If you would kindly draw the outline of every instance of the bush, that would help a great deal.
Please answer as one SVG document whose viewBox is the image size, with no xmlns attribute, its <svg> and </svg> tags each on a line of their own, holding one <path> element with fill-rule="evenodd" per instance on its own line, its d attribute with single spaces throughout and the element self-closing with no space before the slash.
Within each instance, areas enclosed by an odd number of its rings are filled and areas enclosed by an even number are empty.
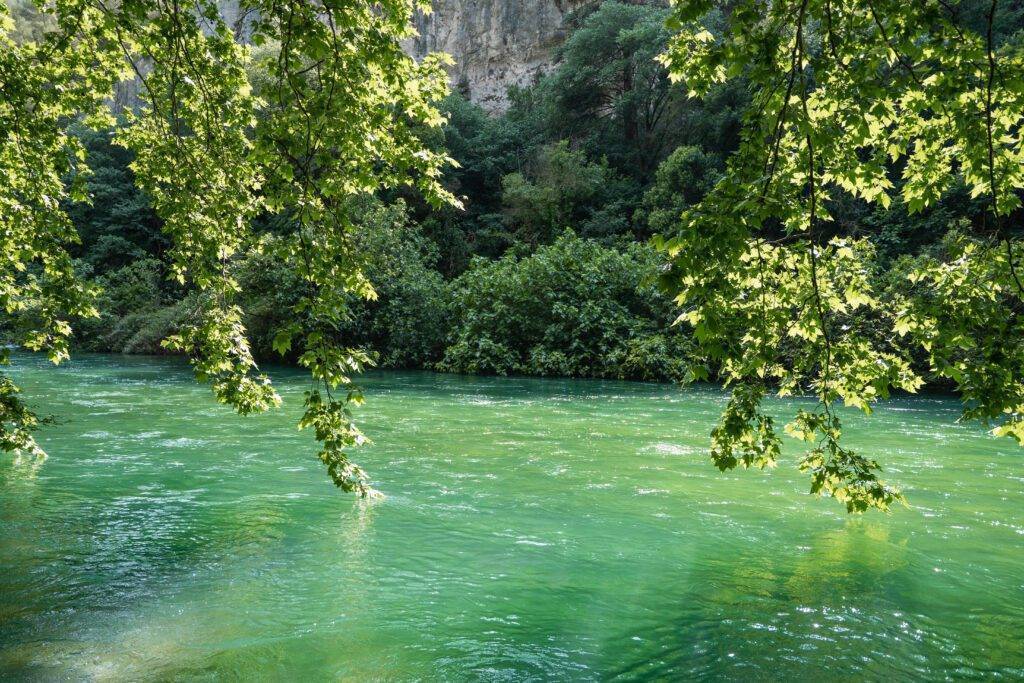
<svg viewBox="0 0 1024 683">
<path fill-rule="evenodd" d="M 646 224 L 646 234 L 669 233 L 679 225 L 683 211 L 699 203 L 721 176 L 722 160 L 715 155 L 706 153 L 694 146 L 682 146 L 675 149 L 657 169 L 654 182 L 644 195 L 638 222 Z"/>
<path fill-rule="evenodd" d="M 436 258 L 434 247 L 407 218 L 405 204 L 399 202 L 391 207 L 372 202 L 363 209 L 362 216 L 354 231 L 353 238 L 364 260 L 363 267 L 377 294 L 377 300 L 367 301 L 352 295 L 347 302 L 346 319 L 339 332 L 347 345 L 374 352 L 380 365 L 387 367 L 421 367 L 440 359 L 448 317 L 444 279 L 432 266 Z M 280 258 L 276 243 L 283 238 L 267 235 L 262 250 L 250 253 L 236 265 L 236 274 L 244 294 L 241 302 L 254 353 L 263 358 L 278 357 L 272 346 L 275 334 L 294 319 L 293 308 L 302 296 L 303 284 L 292 265 Z"/>
<path fill-rule="evenodd" d="M 159 343 L 173 331 L 183 314 L 179 305 L 168 302 L 162 289 L 164 278 L 163 264 L 155 259 L 143 258 L 97 278 L 96 282 L 102 289 L 98 302 L 101 317 L 79 321 L 76 329 L 78 344 L 86 350 L 131 353 L 166 353 Z"/>
<path fill-rule="evenodd" d="M 584 237 L 607 238 L 625 234 L 629 229 L 629 211 L 636 188 L 633 183 L 621 177 L 605 162 L 591 163 L 581 151 L 571 149 L 565 141 L 540 149 L 528 175 L 513 173 L 502 177 L 502 198 L 506 220 L 512 233 L 517 240 L 530 246 L 549 243 L 565 229 L 571 227 Z"/>
<path fill-rule="evenodd" d="M 670 304 L 646 282 L 656 269 L 657 261 L 651 249 L 637 244 L 622 252 L 566 232 L 551 245 L 540 248 L 533 255 L 518 259 L 512 254 L 492 262 L 477 259 L 472 268 L 452 283 L 454 325 L 443 360 L 436 366 L 441 370 L 466 373 L 504 374 L 519 373 L 544 375 L 659 380 L 683 378 L 687 344 L 686 336 L 669 327 L 673 317 Z"/>
<path fill-rule="evenodd" d="M 378 353 L 380 363 L 388 367 L 422 367 L 438 360 L 441 356 L 449 318 L 446 286 L 440 273 L 433 267 L 437 261 L 436 247 L 423 237 L 419 228 L 408 221 L 404 203 L 391 206 L 376 205 L 366 212 L 356 237 L 359 248 L 366 257 L 365 270 L 379 297 L 374 301 L 354 300 L 351 329 L 354 336 L 363 340 L 362 344 Z"/>
<path fill-rule="evenodd" d="M 127 150 L 112 143 L 113 130 L 96 131 L 75 124 L 71 129 L 87 150 L 88 165 L 92 172 L 86 180 L 91 202 L 69 204 L 68 213 L 81 239 L 76 255 L 89 263 L 97 274 L 106 274 L 140 259 L 159 256 L 170 244 L 161 231 L 161 223 L 151 206 L 148 198 L 135 185 L 135 179 L 130 167 L 133 157 Z"/>
</svg>

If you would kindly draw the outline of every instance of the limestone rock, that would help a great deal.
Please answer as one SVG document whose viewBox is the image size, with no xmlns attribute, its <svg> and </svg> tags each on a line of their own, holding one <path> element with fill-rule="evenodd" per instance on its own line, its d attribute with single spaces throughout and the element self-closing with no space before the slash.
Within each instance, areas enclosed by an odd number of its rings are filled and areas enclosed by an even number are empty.
<svg viewBox="0 0 1024 683">
<path fill-rule="evenodd" d="M 512 85 L 529 85 L 553 64 L 554 49 L 565 39 L 564 20 L 567 14 L 595 0 L 434 0 L 433 14 L 417 17 L 418 37 L 405 47 L 413 56 L 420 57 L 430 52 L 446 52 L 454 58 L 456 64 L 450 69 L 453 87 L 489 111 L 503 111 L 507 106 L 507 88 Z"/>
</svg>

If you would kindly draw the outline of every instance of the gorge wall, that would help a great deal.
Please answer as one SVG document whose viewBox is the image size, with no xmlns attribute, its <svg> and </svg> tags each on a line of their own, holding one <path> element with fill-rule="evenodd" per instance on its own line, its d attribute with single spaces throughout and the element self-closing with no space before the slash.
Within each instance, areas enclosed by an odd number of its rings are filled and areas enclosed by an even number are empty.
<svg viewBox="0 0 1024 683">
<path fill-rule="evenodd" d="M 501 111 L 507 107 L 507 88 L 512 85 L 528 85 L 552 65 L 555 48 L 565 39 L 565 18 L 571 12 L 596 0 L 434 0 L 433 14 L 417 17 L 419 36 L 406 47 L 413 56 L 420 57 L 430 52 L 447 52 L 456 62 L 450 69 L 453 87 L 490 112 Z"/>
<path fill-rule="evenodd" d="M 489 112 L 500 112 L 507 108 L 507 88 L 512 85 L 529 85 L 553 64 L 555 50 L 566 37 L 565 19 L 570 13 L 589 4 L 597 4 L 601 0 L 433 0 L 433 13 L 416 17 L 417 37 L 404 45 L 406 51 L 417 58 L 432 52 L 446 52 L 456 61 L 449 69 L 452 87 Z M 245 7 L 243 0 L 216 0 L 221 16 L 234 31 L 239 40 L 247 41 L 254 11 Z M 117 108 L 130 107 L 138 103 L 138 84 L 130 80 L 119 86 L 115 102 Z"/>
</svg>

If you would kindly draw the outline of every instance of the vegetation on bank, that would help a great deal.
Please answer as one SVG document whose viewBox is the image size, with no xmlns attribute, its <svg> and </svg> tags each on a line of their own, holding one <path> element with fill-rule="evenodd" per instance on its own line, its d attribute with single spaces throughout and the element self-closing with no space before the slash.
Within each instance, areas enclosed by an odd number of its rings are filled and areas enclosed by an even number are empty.
<svg viewBox="0 0 1024 683">
<path fill-rule="evenodd" d="M 347 345 L 366 349 L 379 366 L 497 374 L 531 374 L 677 381 L 686 375 L 687 333 L 673 323 L 678 313 L 653 284 L 659 259 L 645 242 L 702 197 L 720 175 L 726 156 L 736 147 L 744 96 L 741 87 L 731 84 L 706 103 L 688 99 L 653 60 L 668 43 L 666 9 L 609 2 L 570 19 L 575 29 L 560 51 L 558 68 L 530 88 L 514 90 L 509 112 L 491 117 L 456 93 L 441 103 L 448 122 L 439 132 L 424 131 L 428 144 L 456 160 L 443 181 L 463 206 L 432 208 L 417 192 L 393 191 L 353 203 L 352 237 L 377 298 L 347 295 L 337 331 Z M 80 272 L 101 287 L 99 317 L 76 326 L 76 345 L 86 350 L 137 353 L 167 353 L 163 340 L 188 320 L 190 291 L 169 278 L 168 241 L 149 202 L 134 184 L 131 153 L 114 143 L 112 130 L 74 129 L 86 149 L 92 174 L 86 182 L 94 203 L 68 207 L 82 240 L 74 252 Z M 276 332 L 287 325 L 304 287 L 291 256 L 280 253 L 281 233 L 291 229 L 286 218 L 257 218 L 257 247 L 231 261 L 254 357 L 279 360 L 273 344 Z"/>
<path fill-rule="evenodd" d="M 691 375 L 692 346 L 687 325 L 672 325 L 680 313 L 652 283 L 661 260 L 646 244 L 650 236 L 672 232 L 686 209 L 697 206 L 723 175 L 728 157 L 737 150 L 749 92 L 740 79 L 717 85 L 701 101 L 688 97 L 653 60 L 668 47 L 667 9 L 608 1 L 570 17 L 572 29 L 554 70 L 531 87 L 512 90 L 510 111 L 493 117 L 455 93 L 441 104 L 448 123 L 424 136 L 430 145 L 456 161 L 443 181 L 463 206 L 432 208 L 418 194 L 395 190 L 355 204 L 353 234 L 376 299 L 347 295 L 339 331 L 346 344 L 367 349 L 378 366 L 495 374 L 532 374 L 676 381 Z M 100 318 L 82 320 L 76 327 L 76 345 L 85 350 L 136 353 L 167 353 L 162 341 L 186 320 L 188 290 L 167 277 L 169 242 L 150 203 L 135 184 L 131 152 L 113 142 L 113 131 L 74 128 L 88 153 L 91 204 L 73 203 L 67 208 L 82 241 L 74 251 L 79 271 L 100 286 Z M 842 198 L 829 234 L 868 238 L 878 256 L 870 287 L 892 302 L 913 262 L 943 251 L 950 235 L 983 218 L 986 203 L 960 186 L 924 212 L 910 214 L 902 202 L 885 208 Z M 274 246 L 288 221 L 258 217 L 259 246 L 230 263 L 240 283 L 241 306 L 256 358 L 279 360 L 272 341 L 301 297 L 302 278 Z M 876 340 L 885 343 L 885 330 L 877 329 Z"/>
</svg>

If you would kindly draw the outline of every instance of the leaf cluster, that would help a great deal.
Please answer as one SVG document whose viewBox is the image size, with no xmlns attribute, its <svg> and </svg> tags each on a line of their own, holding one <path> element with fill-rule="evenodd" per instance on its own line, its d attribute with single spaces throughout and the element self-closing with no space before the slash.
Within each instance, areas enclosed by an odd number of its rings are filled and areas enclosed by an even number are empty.
<svg viewBox="0 0 1024 683">
<path fill-rule="evenodd" d="M 1014 41 L 998 42 L 999 0 L 994 0 L 981 12 L 939 0 L 905 3 L 894 0 L 796 0 L 774 3 L 747 0 L 730 4 L 723 27 L 714 21 L 715 2 L 677 1 L 670 24 L 676 34 L 662 58 L 674 80 L 699 97 L 731 80 L 743 80 L 752 92 L 741 145 L 714 189 L 655 241 L 672 262 L 661 281 L 692 326 L 704 364 L 693 372 L 698 377 L 714 372 L 736 388 L 713 440 L 713 454 L 720 467 L 773 464 L 780 450 L 771 420 L 761 412 L 760 401 L 769 387 L 783 394 L 809 393 L 817 397 L 817 409 L 800 412 L 786 431 L 813 445 L 800 466 L 811 474 L 812 492 L 836 497 L 852 511 L 888 507 L 900 494 L 877 479 L 878 464 L 841 446 L 837 401 L 870 413 L 871 404 L 895 389 L 914 391 L 922 385 L 907 339 L 924 351 L 932 374 L 953 381 L 964 402 L 964 417 L 998 422 L 995 432 L 1019 438 L 1024 392 L 1020 365 L 1022 295 L 1017 221 L 1024 187 L 1024 57 Z M 881 262 L 868 239 L 835 237 L 843 217 L 833 212 L 853 200 L 887 209 L 896 202 L 910 215 L 929 209 L 957 187 L 986 203 L 982 223 L 938 254 L 903 261 L 906 278 L 892 300 L 881 304 L 871 285 Z"/>
</svg>

